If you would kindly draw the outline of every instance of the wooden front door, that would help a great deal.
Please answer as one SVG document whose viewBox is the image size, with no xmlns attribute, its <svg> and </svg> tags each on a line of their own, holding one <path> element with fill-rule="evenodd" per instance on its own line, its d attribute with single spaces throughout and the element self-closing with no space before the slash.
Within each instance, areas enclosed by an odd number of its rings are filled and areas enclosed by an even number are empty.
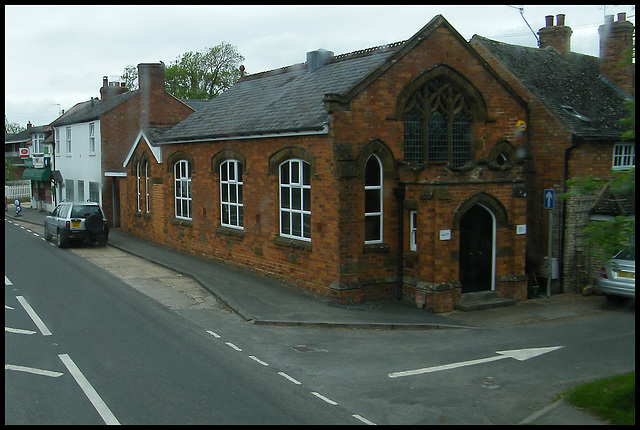
<svg viewBox="0 0 640 430">
<path fill-rule="evenodd" d="M 462 216 L 460 224 L 460 249 L 459 270 L 462 293 L 492 290 L 494 220 L 490 212 L 480 205 L 474 205 Z"/>
</svg>

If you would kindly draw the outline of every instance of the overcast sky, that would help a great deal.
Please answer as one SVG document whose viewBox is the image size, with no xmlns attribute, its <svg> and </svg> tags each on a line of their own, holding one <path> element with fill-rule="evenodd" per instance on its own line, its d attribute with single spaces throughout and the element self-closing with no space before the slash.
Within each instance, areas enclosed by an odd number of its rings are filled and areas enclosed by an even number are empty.
<svg viewBox="0 0 640 430">
<path fill-rule="evenodd" d="M 187 51 L 201 51 L 224 42 L 234 45 L 245 58 L 246 73 L 251 74 L 305 62 L 306 52 L 320 48 L 333 51 L 336 55 L 408 39 L 440 13 L 467 40 L 476 34 L 506 43 L 536 47 L 538 42 L 525 22 L 536 32 L 545 25 L 545 15 L 566 14 L 566 25 L 573 29 L 571 51 L 598 56 L 598 28 L 604 21 L 604 16 L 624 12 L 635 26 L 635 6 L 583 6 L 523 6 L 523 17 L 517 6 L 496 6 L 15 6 L 5 5 L 5 114 L 8 120 L 24 126 L 29 121 L 34 125 L 46 125 L 59 117 L 59 109 L 67 110 L 76 104 L 98 96 L 104 75 L 116 82 L 127 65 L 162 61 L 167 65 Z"/>
</svg>

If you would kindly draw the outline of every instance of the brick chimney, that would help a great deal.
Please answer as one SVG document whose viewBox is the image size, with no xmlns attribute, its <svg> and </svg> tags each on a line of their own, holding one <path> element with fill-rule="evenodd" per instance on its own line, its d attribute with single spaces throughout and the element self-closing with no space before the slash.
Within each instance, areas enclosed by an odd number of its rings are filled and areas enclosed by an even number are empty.
<svg viewBox="0 0 640 430">
<path fill-rule="evenodd" d="M 549 15 L 545 16 L 545 26 L 538 31 L 540 48 L 544 49 L 550 46 L 558 50 L 563 57 L 566 57 L 570 52 L 570 44 L 572 32 L 571 28 L 565 25 L 565 15 L 563 14 L 556 15 L 557 25 L 553 26 L 553 15 Z"/>
<path fill-rule="evenodd" d="M 614 15 L 609 15 L 605 17 L 605 24 L 599 27 L 600 43 L 600 72 L 602 76 L 622 91 L 627 96 L 631 96 L 633 91 L 634 84 L 633 79 L 633 66 L 630 60 L 631 50 L 633 46 L 633 39 L 634 27 L 632 23 L 626 20 L 626 13 L 617 13 L 618 20 L 614 23 Z"/>
<path fill-rule="evenodd" d="M 115 96 L 122 94 L 128 91 L 124 83 L 112 82 L 110 83 L 107 76 L 103 76 L 103 85 L 100 89 L 101 100 L 103 101 Z"/>
<path fill-rule="evenodd" d="M 160 101 L 165 93 L 165 77 L 164 73 L 165 65 L 161 61 L 160 63 L 142 63 L 138 64 L 138 75 L 140 91 L 140 118 L 141 126 L 146 126 L 153 125 L 157 119 L 161 105 Z"/>
<path fill-rule="evenodd" d="M 160 63 L 142 63 L 138 64 L 138 78 L 141 92 L 160 93 L 165 92 L 165 77 L 164 73 L 165 65 L 161 61 Z"/>
</svg>

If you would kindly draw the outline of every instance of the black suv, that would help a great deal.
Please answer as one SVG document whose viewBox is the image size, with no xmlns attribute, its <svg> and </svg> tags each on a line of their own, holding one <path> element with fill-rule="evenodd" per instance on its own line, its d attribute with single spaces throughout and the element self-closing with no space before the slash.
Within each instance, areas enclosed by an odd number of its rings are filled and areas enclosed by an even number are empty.
<svg viewBox="0 0 640 430">
<path fill-rule="evenodd" d="M 57 236 L 57 241 L 58 247 L 63 248 L 67 246 L 70 241 L 82 241 L 86 240 L 92 242 L 97 241 L 102 247 L 107 245 L 109 229 L 107 220 L 98 202 L 63 202 L 58 205 L 51 214 L 45 218 L 44 229 L 44 236 L 47 241 L 51 240 L 53 236 Z"/>
</svg>

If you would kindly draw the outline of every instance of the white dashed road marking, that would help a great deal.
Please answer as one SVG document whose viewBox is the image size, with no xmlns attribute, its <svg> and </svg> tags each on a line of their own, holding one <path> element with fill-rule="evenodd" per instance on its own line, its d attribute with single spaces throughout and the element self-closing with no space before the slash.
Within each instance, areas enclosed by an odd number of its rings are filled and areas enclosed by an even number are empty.
<svg viewBox="0 0 640 430">
<path fill-rule="evenodd" d="M 337 405 L 337 402 L 334 401 L 316 392 L 311 392 L 311 394 L 332 405 Z"/>
</svg>

